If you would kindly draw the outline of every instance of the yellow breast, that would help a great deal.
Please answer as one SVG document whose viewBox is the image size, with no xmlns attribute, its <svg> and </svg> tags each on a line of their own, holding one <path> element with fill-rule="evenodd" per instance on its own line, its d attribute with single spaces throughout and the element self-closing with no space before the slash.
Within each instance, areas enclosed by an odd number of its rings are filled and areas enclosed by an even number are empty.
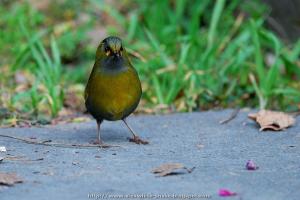
<svg viewBox="0 0 300 200">
<path fill-rule="evenodd" d="M 140 81 L 136 72 L 134 69 L 130 67 L 123 71 L 116 73 L 101 73 L 101 71 L 96 71 L 92 73 L 87 86 L 85 94 L 86 104 L 88 111 L 96 118 L 110 120 L 118 120 L 126 117 L 134 111 L 138 104 L 142 93 Z"/>
</svg>

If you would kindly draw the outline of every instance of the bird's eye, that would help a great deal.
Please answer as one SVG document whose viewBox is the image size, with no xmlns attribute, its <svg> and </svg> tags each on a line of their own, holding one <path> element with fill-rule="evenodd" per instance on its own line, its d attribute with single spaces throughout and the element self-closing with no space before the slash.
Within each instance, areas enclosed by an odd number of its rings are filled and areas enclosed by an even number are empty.
<svg viewBox="0 0 300 200">
<path fill-rule="evenodd" d="M 109 47 L 105 47 L 104 51 L 105 49 L 105 52 L 108 52 L 109 51 Z"/>
</svg>

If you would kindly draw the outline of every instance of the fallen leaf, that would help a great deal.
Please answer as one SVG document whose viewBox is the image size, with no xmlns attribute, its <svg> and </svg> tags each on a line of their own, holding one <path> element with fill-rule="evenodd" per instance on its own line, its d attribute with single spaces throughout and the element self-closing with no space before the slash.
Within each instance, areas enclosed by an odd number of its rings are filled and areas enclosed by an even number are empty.
<svg viewBox="0 0 300 200">
<path fill-rule="evenodd" d="M 15 173 L 6 173 L 0 172 L 0 185 L 6 185 L 11 186 L 17 183 L 22 183 L 23 181 L 22 179 L 18 177 Z"/>
<path fill-rule="evenodd" d="M 234 196 L 238 194 L 235 192 L 231 192 L 230 190 L 226 189 L 220 189 L 219 192 L 219 196 L 226 197 L 230 196 Z"/>
<path fill-rule="evenodd" d="M 246 164 L 246 169 L 249 170 L 257 170 L 259 168 L 252 160 L 248 160 Z"/>
<path fill-rule="evenodd" d="M 4 146 L 0 146 L 0 152 L 6 152 L 6 147 Z"/>
<path fill-rule="evenodd" d="M 182 164 L 178 163 L 166 163 L 168 164 L 164 164 L 158 167 L 153 169 L 151 172 L 153 173 L 157 173 L 159 177 L 160 176 L 166 176 L 172 174 L 170 173 L 174 173 L 174 171 L 178 169 L 182 169 L 185 167 Z"/>
<path fill-rule="evenodd" d="M 260 131 L 262 131 L 268 129 L 274 130 L 277 131 L 282 130 L 291 126 L 295 123 L 295 119 L 291 116 L 287 114 L 282 112 L 278 112 L 266 110 L 262 110 L 257 113 L 253 113 L 248 115 L 249 118 L 255 121 L 261 126 Z"/>
<path fill-rule="evenodd" d="M 153 169 L 151 172 L 157 174 L 159 175 L 157 176 L 165 176 L 178 173 L 177 170 L 182 169 L 186 170 L 189 174 L 190 173 L 194 170 L 195 167 L 194 167 L 190 169 L 187 168 L 183 165 L 179 163 L 165 163 L 167 164 L 162 164 L 162 165 L 158 167 Z"/>
</svg>

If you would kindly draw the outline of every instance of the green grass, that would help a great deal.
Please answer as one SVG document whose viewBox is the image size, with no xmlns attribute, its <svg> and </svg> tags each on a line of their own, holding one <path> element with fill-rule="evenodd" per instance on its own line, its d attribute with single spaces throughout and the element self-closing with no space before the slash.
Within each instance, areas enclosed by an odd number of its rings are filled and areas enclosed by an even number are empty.
<svg viewBox="0 0 300 200">
<path fill-rule="evenodd" d="M 122 19 L 119 24 L 128 28 L 127 32 L 132 33 L 127 40 L 131 48 L 142 53 L 148 63 L 136 62 L 137 67 L 143 79 L 149 86 L 145 93 L 145 99 L 154 104 L 160 103 L 170 105 L 174 104 L 183 111 L 190 111 L 196 109 L 206 109 L 214 107 L 250 106 L 252 107 L 286 109 L 296 109 L 299 101 L 299 95 L 296 91 L 300 87 L 297 83 L 299 76 L 295 77 L 286 76 L 286 71 L 294 70 L 299 72 L 299 68 L 296 63 L 299 58 L 299 54 L 292 59 L 289 66 L 285 65 L 283 55 L 295 51 L 298 47 L 288 47 L 273 33 L 265 28 L 263 14 L 259 17 L 247 18 L 241 14 L 237 17 L 233 16 L 233 11 L 239 9 L 240 1 L 226 1 L 222 0 L 214 1 L 195 1 L 192 8 L 187 1 L 173 1 L 172 7 L 168 1 L 155 2 L 149 0 L 147 6 L 141 6 L 135 10 L 132 19 L 143 19 L 143 21 L 130 20 L 126 25 Z M 269 66 L 265 61 L 267 55 L 273 55 L 274 62 Z M 285 91 L 293 91 L 293 97 L 284 95 Z M 161 8 L 164 12 L 157 13 Z M 115 13 L 112 17 L 119 16 Z"/>
<path fill-rule="evenodd" d="M 1 80 L 2 93 L 9 93 L 10 98 L 2 99 L 0 107 L 6 107 L 24 112 L 30 112 L 37 116 L 41 113 L 48 114 L 55 118 L 63 107 L 64 95 L 74 83 L 84 86 L 91 69 L 97 44 L 93 44 L 89 42 L 87 33 L 97 27 L 105 30 L 108 35 L 117 35 L 123 38 L 128 51 L 137 54 L 145 60 L 132 58 L 134 65 L 137 69 L 143 83 L 144 91 L 143 95 L 144 105 L 151 108 L 160 104 L 172 107 L 179 111 L 203 110 L 217 107 L 221 108 L 243 106 L 289 110 L 296 110 L 300 101 L 300 70 L 299 65 L 300 41 L 294 44 L 287 45 L 274 33 L 266 28 L 265 19 L 268 8 L 258 1 L 245 2 L 240 0 L 203 0 L 193 1 L 193 6 L 187 1 L 183 0 L 157 1 L 153 0 L 143 1 L 114 1 L 110 4 L 106 4 L 102 1 L 91 0 L 78 4 L 68 0 L 62 5 L 54 3 L 48 13 L 56 13 L 51 15 L 37 10 L 26 4 L 15 3 L 9 6 L 10 10 L 1 7 L 0 18 L 0 25 L 8 22 L 5 31 L 1 32 L 0 49 L 2 60 L 0 67 L 11 66 L 8 74 Z M 17 85 L 11 79 L 16 72 L 30 72 L 33 76 L 30 88 L 20 93 L 14 92 Z M 64 19 L 65 13 L 63 8 L 68 8 L 68 13 L 73 13 L 73 19 Z M 89 20 L 78 23 L 84 14 Z M 20 48 L 12 48 L 12 40 Z M 13 33 L 16 29 L 21 31 Z"/>
</svg>

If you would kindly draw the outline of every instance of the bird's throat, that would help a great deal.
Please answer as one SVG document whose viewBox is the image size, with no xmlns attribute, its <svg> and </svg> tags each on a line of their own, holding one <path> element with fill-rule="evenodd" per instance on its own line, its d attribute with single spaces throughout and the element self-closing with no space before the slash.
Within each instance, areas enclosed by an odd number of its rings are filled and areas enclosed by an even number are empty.
<svg viewBox="0 0 300 200">
<path fill-rule="evenodd" d="M 123 71 L 127 69 L 126 64 L 124 61 L 125 60 L 121 57 L 117 57 L 111 56 L 113 57 L 109 57 L 100 61 L 101 60 L 96 61 L 96 65 L 99 69 L 100 70 L 104 72 L 111 73 L 117 73 Z"/>
</svg>

